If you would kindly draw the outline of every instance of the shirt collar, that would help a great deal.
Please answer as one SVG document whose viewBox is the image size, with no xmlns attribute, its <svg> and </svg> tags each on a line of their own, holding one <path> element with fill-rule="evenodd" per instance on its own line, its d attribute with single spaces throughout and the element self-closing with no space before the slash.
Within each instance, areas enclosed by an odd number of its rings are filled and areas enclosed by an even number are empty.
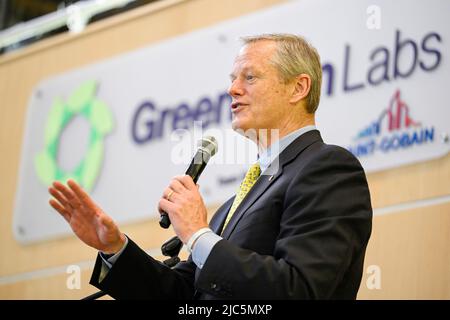
<svg viewBox="0 0 450 320">
<path fill-rule="evenodd" d="M 259 154 L 258 162 L 259 162 L 262 174 L 266 170 L 275 158 L 289 145 L 295 140 L 299 137 L 305 133 L 316 129 L 316 125 L 309 125 L 292 132 L 281 139 L 276 141 L 269 147 L 265 150 Z"/>
</svg>

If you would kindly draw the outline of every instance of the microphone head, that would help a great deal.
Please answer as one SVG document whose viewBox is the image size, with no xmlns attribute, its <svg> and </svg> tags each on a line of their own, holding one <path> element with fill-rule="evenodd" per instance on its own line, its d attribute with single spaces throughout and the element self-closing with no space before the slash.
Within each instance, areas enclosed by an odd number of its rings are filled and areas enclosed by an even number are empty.
<svg viewBox="0 0 450 320">
<path fill-rule="evenodd" d="M 217 141 L 214 137 L 210 136 L 205 136 L 197 142 L 198 149 L 191 163 L 186 172 L 186 174 L 192 177 L 194 183 L 196 183 L 200 175 L 209 161 L 211 157 L 215 155 L 218 149 L 217 145 Z"/>
<path fill-rule="evenodd" d="M 207 153 L 208 153 L 209 157 L 210 157 L 214 156 L 217 152 L 218 148 L 217 140 L 212 136 L 204 136 L 203 138 L 198 141 L 198 148 Z"/>
</svg>

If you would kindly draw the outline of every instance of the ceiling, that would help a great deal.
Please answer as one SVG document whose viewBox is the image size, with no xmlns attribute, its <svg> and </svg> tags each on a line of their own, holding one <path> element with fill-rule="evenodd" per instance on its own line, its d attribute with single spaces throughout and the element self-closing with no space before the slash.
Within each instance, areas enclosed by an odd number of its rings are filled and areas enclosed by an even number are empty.
<svg viewBox="0 0 450 320">
<path fill-rule="evenodd" d="M 80 1 L 81 0 L 0 0 L 0 31 L 10 28 L 22 22 L 25 22 L 46 14 L 62 9 Z M 162 1 L 160 0 L 136 0 L 121 8 L 109 10 L 109 11 L 98 14 L 90 19 L 90 23 L 106 18 L 155 1 Z M 59 33 L 68 31 L 67 27 L 60 28 L 34 38 L 23 41 L 12 46 L 0 49 L 0 54 L 24 46 L 28 44 L 53 35 Z"/>
</svg>

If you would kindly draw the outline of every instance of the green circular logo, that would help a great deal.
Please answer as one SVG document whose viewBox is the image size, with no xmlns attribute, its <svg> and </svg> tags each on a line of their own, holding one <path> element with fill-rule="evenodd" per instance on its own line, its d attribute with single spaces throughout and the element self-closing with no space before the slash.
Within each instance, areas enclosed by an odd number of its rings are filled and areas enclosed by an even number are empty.
<svg viewBox="0 0 450 320">
<path fill-rule="evenodd" d="M 45 145 L 43 150 L 36 155 L 35 160 L 35 169 L 40 181 L 47 186 L 56 180 L 64 182 L 68 179 L 72 179 L 78 182 L 88 191 L 92 189 L 100 171 L 104 149 L 104 138 L 113 128 L 113 120 L 112 115 L 106 104 L 94 97 L 97 89 L 97 83 L 94 81 L 87 81 L 77 88 L 65 103 L 59 97 L 54 101 L 46 123 L 45 132 Z M 71 120 L 77 115 L 81 115 L 87 119 L 90 125 L 90 129 L 88 149 L 84 157 L 76 167 L 70 171 L 64 171 L 58 165 L 56 160 L 61 133 Z"/>
</svg>

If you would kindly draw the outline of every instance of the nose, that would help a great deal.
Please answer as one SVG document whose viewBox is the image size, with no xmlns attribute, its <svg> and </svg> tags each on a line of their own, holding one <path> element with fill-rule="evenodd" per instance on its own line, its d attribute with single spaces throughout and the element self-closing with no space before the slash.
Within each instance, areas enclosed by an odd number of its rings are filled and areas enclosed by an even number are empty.
<svg viewBox="0 0 450 320">
<path fill-rule="evenodd" d="M 239 80 L 237 79 L 235 79 L 230 85 L 228 89 L 228 94 L 233 97 L 241 96 L 244 94 L 244 90 Z"/>
</svg>

